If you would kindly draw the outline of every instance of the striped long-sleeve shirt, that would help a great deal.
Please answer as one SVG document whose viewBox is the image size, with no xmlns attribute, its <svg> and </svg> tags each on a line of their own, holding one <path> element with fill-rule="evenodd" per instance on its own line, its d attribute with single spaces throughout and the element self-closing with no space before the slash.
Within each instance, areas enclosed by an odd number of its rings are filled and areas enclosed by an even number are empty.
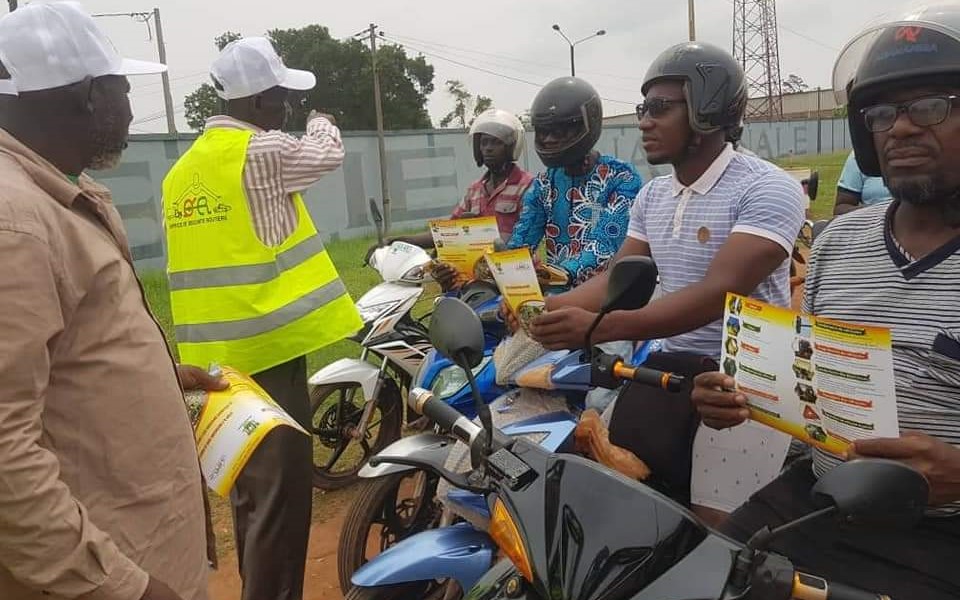
<svg viewBox="0 0 960 600">
<path fill-rule="evenodd" d="M 324 117 L 313 118 L 307 125 L 304 136 L 299 138 L 277 130 L 265 131 L 251 124 L 220 114 L 207 120 L 205 128 L 229 128 L 253 131 L 247 152 L 247 159 L 243 173 L 244 188 L 258 238 L 269 246 L 278 246 L 294 231 L 298 224 L 296 210 L 290 198 L 293 193 L 304 191 L 325 175 L 341 167 L 345 154 L 339 129 Z"/>
</svg>

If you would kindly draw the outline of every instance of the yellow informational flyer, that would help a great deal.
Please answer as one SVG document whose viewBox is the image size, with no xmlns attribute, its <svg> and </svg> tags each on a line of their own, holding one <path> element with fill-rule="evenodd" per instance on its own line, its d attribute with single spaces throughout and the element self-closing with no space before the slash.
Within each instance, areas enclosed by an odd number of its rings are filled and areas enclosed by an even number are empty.
<svg viewBox="0 0 960 600">
<path fill-rule="evenodd" d="M 899 437 L 890 329 L 847 323 L 800 313 L 734 294 L 728 294 L 726 302 L 721 369 L 736 379 L 738 390 L 747 396 L 752 419 L 834 454 L 842 455 L 854 439 Z"/>
<path fill-rule="evenodd" d="M 484 256 L 495 281 L 508 306 L 524 327 L 528 327 L 531 320 L 545 310 L 544 299 L 529 250 L 525 247 L 517 249 L 491 253 Z"/>
<path fill-rule="evenodd" d="M 202 471 L 210 488 L 223 497 L 227 497 L 239 474 L 255 450 L 269 432 L 279 426 L 288 426 L 309 435 L 298 423 L 278 406 L 262 388 L 249 377 L 225 366 L 221 373 L 231 386 L 227 390 L 216 392 L 187 392 L 186 397 L 188 410 L 194 430 Z"/>
<path fill-rule="evenodd" d="M 492 216 L 451 220 L 436 220 L 428 222 L 437 252 L 437 257 L 440 262 L 448 263 L 458 271 L 462 280 L 485 279 L 489 280 L 490 276 L 482 259 L 485 254 L 494 250 L 494 244 L 501 238 L 496 218 Z"/>
</svg>

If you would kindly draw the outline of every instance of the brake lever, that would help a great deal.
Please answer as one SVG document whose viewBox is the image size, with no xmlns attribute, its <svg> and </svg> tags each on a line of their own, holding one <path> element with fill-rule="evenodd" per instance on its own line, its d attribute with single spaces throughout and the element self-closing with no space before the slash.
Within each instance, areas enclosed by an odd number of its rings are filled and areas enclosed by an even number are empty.
<svg viewBox="0 0 960 600">
<path fill-rule="evenodd" d="M 485 495 L 494 491 L 493 486 L 478 486 L 470 483 L 467 474 L 456 473 L 418 461 L 402 457 L 382 456 L 374 456 L 369 460 L 369 464 L 374 467 L 384 463 L 408 466 L 428 471 L 439 476 L 455 487 L 461 489 L 475 493 Z"/>
</svg>

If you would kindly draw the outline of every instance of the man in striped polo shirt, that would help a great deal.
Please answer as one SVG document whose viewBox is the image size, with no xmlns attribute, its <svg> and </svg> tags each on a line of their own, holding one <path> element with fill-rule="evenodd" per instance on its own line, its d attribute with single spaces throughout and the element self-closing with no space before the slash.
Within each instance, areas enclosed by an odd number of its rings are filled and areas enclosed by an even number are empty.
<svg viewBox="0 0 960 600">
<path fill-rule="evenodd" d="M 816 240 L 806 286 L 805 310 L 816 315 L 892 328 L 895 383 L 901 438 L 855 441 L 850 456 L 886 458 L 902 461 L 922 472 L 931 486 L 927 516 L 912 530 L 861 529 L 830 524 L 799 529 L 777 538 L 773 548 L 807 570 L 822 576 L 898 598 L 960 598 L 960 574 L 955 565 L 960 553 L 960 285 L 960 116 L 953 109 L 960 94 L 960 6 L 954 4 L 914 12 L 904 19 L 877 25 L 860 34 L 841 54 L 834 77 L 841 105 L 847 103 L 851 134 L 859 166 L 867 176 L 882 176 L 895 201 L 857 210 L 837 219 Z M 836 457 L 815 449 L 813 460 L 799 461 L 732 515 L 725 529 L 742 541 L 764 526 L 775 527 L 814 510 L 809 491 L 817 478 L 841 461 Z M 720 390 L 732 388 L 733 380 L 717 372 L 699 376 L 693 396 L 706 425 L 717 428 L 732 427 L 744 421 L 745 397 Z"/>
<path fill-rule="evenodd" d="M 658 264 L 663 296 L 639 311 L 615 311 L 603 320 L 593 336 L 596 342 L 666 338 L 663 353 L 651 356 L 647 364 L 692 376 L 714 368 L 721 351 L 721 322 L 726 292 L 733 291 L 783 306 L 789 306 L 789 257 L 803 220 L 802 189 L 794 179 L 772 164 L 736 151 L 733 144 L 739 137 L 746 99 L 744 72 L 731 55 L 716 46 L 690 42 L 668 49 L 651 65 L 643 85 L 645 101 L 637 110 L 649 163 L 674 165 L 674 174 L 652 180 L 640 193 L 632 208 L 628 236 L 617 256 L 650 255 Z M 646 389 L 628 388 L 615 405 L 610 424 L 610 442 L 630 450 L 649 464 L 659 485 L 674 497 L 685 501 L 690 497 L 693 442 L 698 426 L 697 414 L 686 397 Z M 547 298 L 548 312 L 533 323 L 532 334 L 550 349 L 579 347 L 605 296 L 607 275 L 601 274 L 566 294 Z M 704 499 L 702 505 L 731 512 L 756 488 L 738 491 L 740 502 Z M 720 474 L 724 466 L 718 453 L 702 452 L 700 469 Z M 749 444 L 758 432 L 751 430 L 734 435 L 731 444 Z"/>
</svg>

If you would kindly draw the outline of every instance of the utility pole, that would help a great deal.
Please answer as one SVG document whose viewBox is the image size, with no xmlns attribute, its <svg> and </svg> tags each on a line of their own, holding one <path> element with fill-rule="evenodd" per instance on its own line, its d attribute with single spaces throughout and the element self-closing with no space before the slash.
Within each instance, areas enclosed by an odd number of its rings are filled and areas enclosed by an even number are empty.
<svg viewBox="0 0 960 600">
<path fill-rule="evenodd" d="M 149 23 L 152 18 L 155 23 L 159 62 L 166 65 L 166 55 L 159 9 L 155 7 L 151 12 L 109 13 L 92 14 L 91 17 L 99 18 L 110 17 L 127 17 L 146 24 L 150 33 Z M 168 133 L 173 134 L 177 133 L 176 129 L 169 75 L 166 71 L 161 74 Z M 8 0 L 13 4 L 17 0 Z"/>
<path fill-rule="evenodd" d="M 688 7 L 689 29 L 689 41 L 696 41 L 695 15 L 695 0 L 688 0 Z"/>
<path fill-rule="evenodd" d="M 377 64 L 377 49 L 376 45 L 377 31 L 377 26 L 371 22 L 368 30 L 372 61 L 375 106 L 378 142 L 378 151 L 380 170 L 382 201 L 382 205 L 384 216 L 384 231 L 388 233 L 392 222 L 387 177 L 387 171 L 382 103 L 379 76 Z"/>
<path fill-rule="evenodd" d="M 173 134 L 177 133 L 174 114 L 173 103 L 169 74 L 167 70 L 161 73 L 168 133 Z M 153 15 L 155 26 L 159 60 L 163 65 L 167 65 L 165 46 L 163 38 L 163 32 L 159 8 L 153 8 Z"/>
</svg>

